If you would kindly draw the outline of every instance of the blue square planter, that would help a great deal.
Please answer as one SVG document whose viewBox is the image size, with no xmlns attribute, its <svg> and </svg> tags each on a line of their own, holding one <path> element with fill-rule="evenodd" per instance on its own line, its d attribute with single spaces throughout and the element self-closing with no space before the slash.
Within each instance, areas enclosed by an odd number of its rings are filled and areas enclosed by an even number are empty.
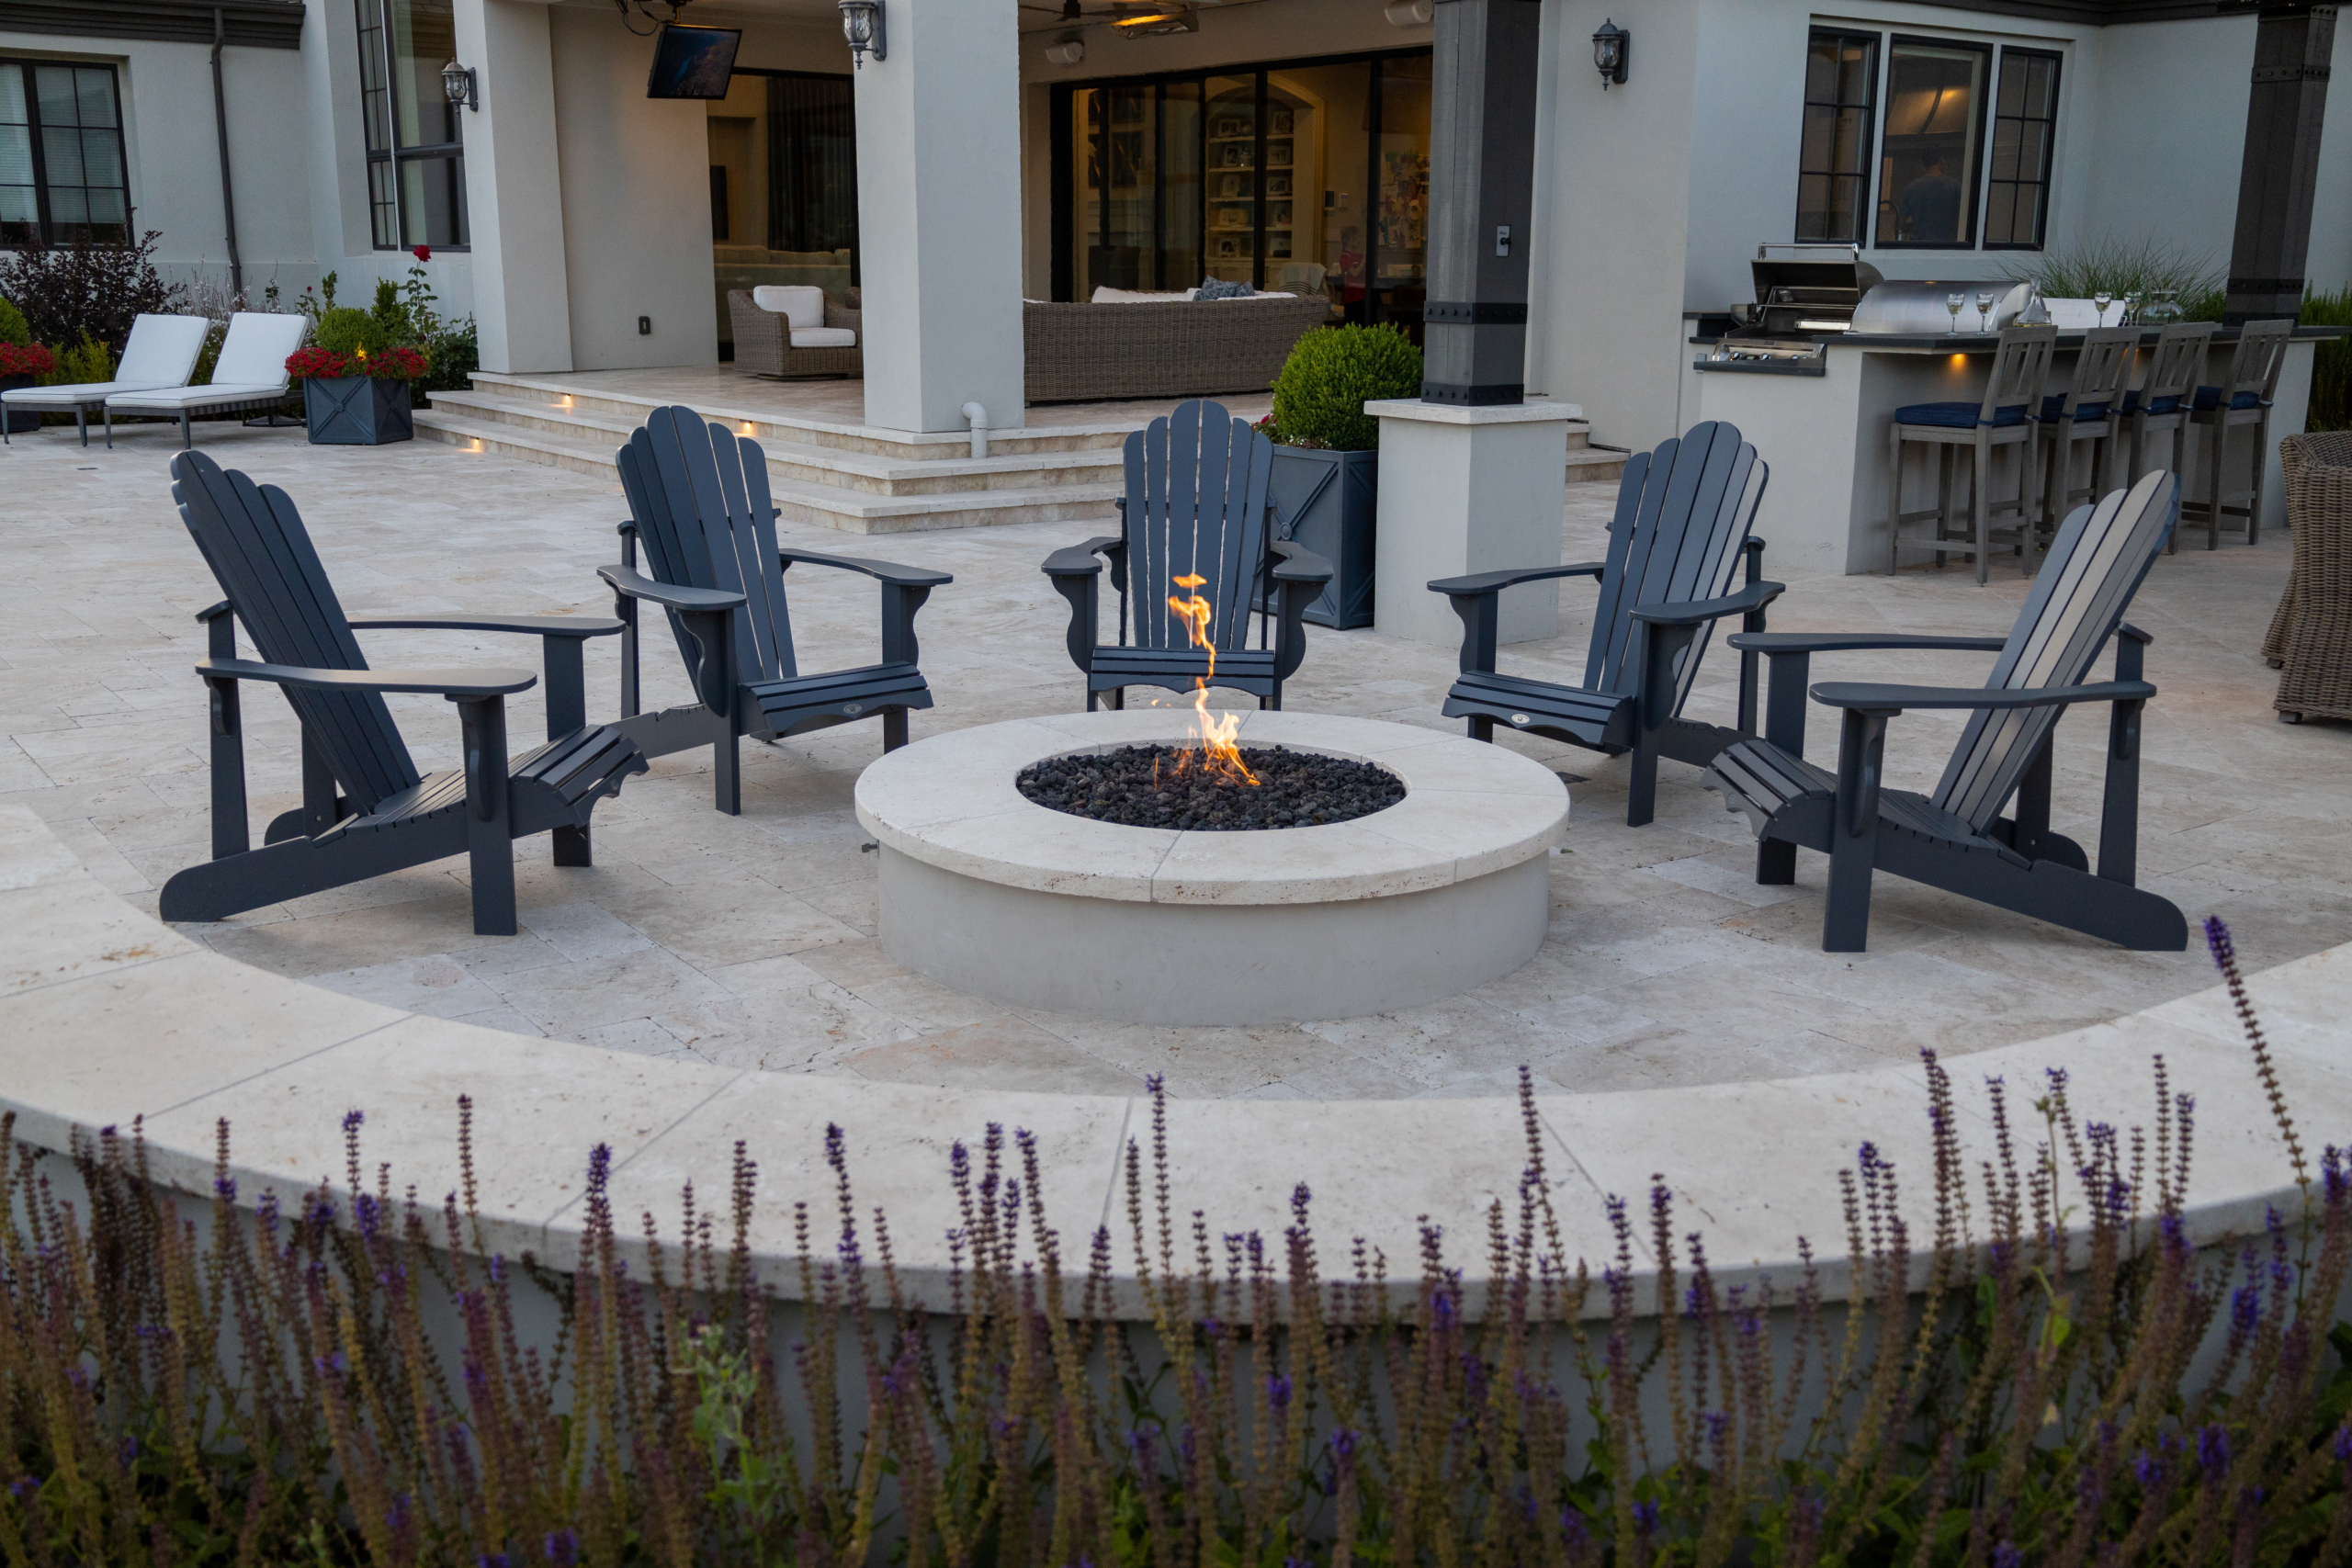
<svg viewBox="0 0 2352 1568">
<path fill-rule="evenodd" d="M 1374 567 L 1377 525 L 1377 450 L 1343 452 L 1275 445 L 1269 489 L 1288 537 L 1329 560 L 1335 574 L 1326 590 L 1304 613 L 1311 624 L 1344 629 L 1370 626 L 1374 620 Z"/>
<path fill-rule="evenodd" d="M 377 445 L 413 439 L 409 383 L 365 377 L 312 378 L 303 380 L 308 439 L 311 444 Z"/>
</svg>

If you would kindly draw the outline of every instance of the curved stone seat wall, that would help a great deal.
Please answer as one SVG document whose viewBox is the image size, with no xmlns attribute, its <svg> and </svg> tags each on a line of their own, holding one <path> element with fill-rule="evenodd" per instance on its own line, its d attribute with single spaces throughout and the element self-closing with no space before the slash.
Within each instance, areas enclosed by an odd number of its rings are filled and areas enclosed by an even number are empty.
<svg viewBox="0 0 2352 1568">
<path fill-rule="evenodd" d="M 791 1201 L 831 1202 L 824 1130 L 841 1125 L 861 1207 L 887 1209 L 900 1272 L 915 1294 L 944 1307 L 954 1199 L 945 1176 L 953 1142 L 978 1143 L 990 1122 L 1035 1134 L 1044 1153 L 1046 1211 L 1075 1258 L 1097 1224 L 1114 1225 L 1122 1312 L 1136 1312 L 1118 1174 L 1126 1139 L 1150 1140 L 1150 1102 L 1113 1097 L 935 1089 L 675 1063 L 405 1013 L 251 969 L 186 939 L 104 890 L 28 809 L 0 808 L 0 1109 L 15 1111 L 19 1142 L 62 1150 L 72 1129 L 143 1122 L 154 1178 L 188 1192 L 209 1193 L 217 1122 L 230 1122 L 242 1201 L 343 1179 L 342 1117 L 365 1111 L 367 1158 L 431 1198 L 457 1184 L 457 1098 L 470 1094 L 485 1246 L 566 1269 L 575 1259 L 589 1148 L 611 1145 L 615 1212 L 674 1216 L 680 1187 L 725 1193 L 734 1144 L 745 1141 L 763 1173 L 752 1243 L 762 1278 L 788 1298 L 797 1289 Z M 1825 1258 L 1824 1288 L 1842 1292 L 1845 1231 L 1837 1175 L 1869 1141 L 1897 1166 L 1917 1236 L 1931 1235 L 1932 1169 L 1922 1066 L 1894 1064 L 1867 1072 L 1617 1093 L 1543 1095 L 1538 1101 L 1550 1179 L 1567 1247 L 1599 1267 L 1615 1252 L 1602 1199 L 1619 1193 L 1637 1206 L 1658 1172 L 1675 1191 L 1680 1228 L 1702 1230 L 1720 1282 L 1795 1278 L 1800 1235 Z M 1384 1249 L 1398 1280 L 1413 1270 L 1419 1215 L 1442 1226 L 1476 1309 L 1488 1204 L 1513 1201 L 1525 1148 L 1517 1102 L 1483 1099 L 1329 1102 L 1170 1100 L 1168 1117 L 1174 1205 L 1182 1217 L 1201 1210 L 1214 1232 L 1282 1234 L 1295 1185 L 1312 1188 L 1314 1225 L 1330 1261 L 1358 1235 Z M 1951 1060 L 1967 1158 L 1991 1157 L 1984 1078 L 2004 1077 L 2028 1147 L 2044 1067 L 2064 1066 L 2079 1119 L 2153 1124 L 2153 1056 L 2198 1103 L 2190 1226 L 2199 1243 L 2259 1224 L 2266 1207 L 2297 1201 L 2286 1156 L 2226 993 L 2219 987 L 2109 1023 Z M 2352 1131 L 2352 943 L 2264 972 L 2250 982 L 2290 1105 L 2312 1151 Z"/>
</svg>

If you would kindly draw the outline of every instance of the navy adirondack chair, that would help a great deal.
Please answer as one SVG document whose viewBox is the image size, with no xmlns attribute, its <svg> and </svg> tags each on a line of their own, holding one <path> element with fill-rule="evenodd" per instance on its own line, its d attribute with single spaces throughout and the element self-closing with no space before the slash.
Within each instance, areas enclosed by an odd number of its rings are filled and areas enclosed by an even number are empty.
<svg viewBox="0 0 2352 1568">
<path fill-rule="evenodd" d="M 582 640 L 620 631 L 620 622 L 595 617 L 453 615 L 346 618 L 290 497 L 191 451 L 173 458 L 174 500 L 228 600 L 203 612 L 211 655 L 196 667 L 211 693 L 212 860 L 173 875 L 160 892 L 160 913 L 166 920 L 208 920 L 459 853 L 470 855 L 473 928 L 481 935 L 515 932 L 512 839 L 551 831 L 558 865 L 591 863 L 590 817 L 595 804 L 647 765 L 637 746 L 615 728 L 585 723 Z M 548 743 L 509 761 L 503 698 L 531 687 L 537 678 L 517 670 L 372 670 L 359 649 L 355 629 L 442 628 L 536 635 L 543 640 Z M 246 680 L 277 684 L 300 719 L 303 804 L 268 825 L 263 849 L 250 848 L 239 692 Z M 466 761 L 459 769 L 421 776 L 382 698 L 391 693 L 437 693 L 458 705 Z M 243 622 L 260 660 L 236 657 L 235 624 Z"/>
<path fill-rule="evenodd" d="M 779 547 L 763 451 L 755 441 L 704 421 L 688 407 L 657 408 L 616 456 L 633 516 L 621 525 L 622 563 L 598 571 L 614 592 L 623 623 L 622 719 L 618 727 L 652 757 L 708 744 L 713 748 L 716 808 L 741 813 L 741 738 L 768 740 L 870 717 L 882 719 L 886 752 L 907 743 L 909 710 L 933 705 L 921 669 L 912 621 L 933 588 L 954 581 L 949 574 L 879 561 Z M 797 562 L 875 577 L 881 586 L 882 662 L 839 671 L 802 675 L 797 662 L 783 573 Z M 666 610 L 698 702 L 647 715 L 639 712 L 639 603 Z M 636 570 L 640 546 L 651 576 Z"/>
<path fill-rule="evenodd" d="M 1118 502 L 1122 532 L 1055 551 L 1041 568 L 1073 607 L 1065 645 L 1086 679 L 1086 707 L 1091 712 L 1103 692 L 1121 708 L 1127 685 L 1152 685 L 1186 693 L 1211 673 L 1212 651 L 1194 646 L 1192 622 L 1168 602 L 1197 596 L 1208 603 L 1215 684 L 1255 694 L 1262 707 L 1280 708 L 1283 682 L 1299 668 L 1305 654 L 1304 612 L 1329 580 L 1333 569 L 1322 558 L 1277 536 L 1271 493 L 1272 441 L 1212 400 L 1192 400 L 1127 436 L 1125 446 L 1125 494 Z M 1099 640 L 1099 579 L 1106 559 L 1119 600 L 1118 643 Z M 1252 611 L 1259 615 L 1258 649 L 1248 647 Z"/>
<path fill-rule="evenodd" d="M 2138 950 L 2181 950 L 2188 937 L 2183 914 L 2167 900 L 2134 886 L 2141 711 L 2156 689 L 2141 679 L 2147 635 L 2121 618 L 2179 517 L 2178 478 L 2158 470 L 2065 518 L 2007 637 L 1814 634 L 1735 635 L 1732 645 L 1771 660 L 1766 736 L 1725 750 L 1703 782 L 1752 820 L 1759 840 L 1758 883 L 1791 884 L 1799 845 L 1831 856 L 1823 948 L 1833 953 L 1865 950 L 1873 871 L 1890 873 Z M 1811 699 L 1841 713 L 1840 750 L 1834 775 L 1803 758 L 1807 671 L 1813 652 L 1895 649 L 1998 650 L 1992 674 L 1980 689 L 1826 682 L 1810 687 Z M 2095 701 L 2112 705 L 2097 874 L 2081 846 L 2050 829 L 2052 730 L 2066 706 Z M 1909 708 L 1971 709 L 1971 716 L 1937 789 L 1925 795 L 1882 786 L 1886 722 Z M 2085 683 L 2093 662 L 2111 637 L 2117 640 L 2114 681 Z"/>
<path fill-rule="evenodd" d="M 1725 747 L 1754 732 L 1755 671 L 1752 659 L 1744 659 L 1736 729 L 1680 716 L 1715 620 L 1737 614 L 1749 632 L 1765 628 L 1765 608 L 1783 585 L 1758 580 L 1764 542 L 1749 533 L 1770 471 L 1733 425 L 1712 421 L 1626 462 L 1604 560 L 1475 574 L 1431 581 L 1465 624 L 1459 674 L 1442 706 L 1444 716 L 1466 718 L 1470 738 L 1489 741 L 1498 723 L 1613 756 L 1632 753 L 1627 825 L 1652 821 L 1658 756 L 1703 766 Z M 1582 682 L 1575 686 L 1497 672 L 1498 595 L 1512 584 L 1576 576 L 1595 578 L 1599 597 Z M 1745 558 L 1747 581 L 1736 592 L 1730 584 Z"/>
</svg>

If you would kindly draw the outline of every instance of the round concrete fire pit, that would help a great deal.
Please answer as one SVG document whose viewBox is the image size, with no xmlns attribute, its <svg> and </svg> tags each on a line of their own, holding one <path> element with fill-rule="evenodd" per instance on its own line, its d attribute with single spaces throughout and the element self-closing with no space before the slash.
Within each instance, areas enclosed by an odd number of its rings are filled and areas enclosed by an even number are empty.
<svg viewBox="0 0 2352 1568">
<path fill-rule="evenodd" d="M 1514 752 L 1419 728 L 1316 715 L 1253 711 L 1241 718 L 1243 748 L 1279 746 L 1370 761 L 1398 775 L 1408 789 L 1401 803 L 1347 823 L 1257 831 L 1184 831 L 1096 822 L 1032 804 L 1015 787 L 1021 769 L 1045 758 L 1192 737 L 1190 706 L 1004 722 L 928 739 L 888 755 L 865 770 L 855 789 L 858 818 L 881 845 L 880 942 L 900 962 L 952 987 L 1010 1005 L 1154 1024 L 1244 1024 L 1347 1017 L 1425 1004 L 1510 973 L 1532 957 L 1544 938 L 1548 913 L 1546 855 L 1566 829 L 1568 797 L 1557 775 Z"/>
</svg>

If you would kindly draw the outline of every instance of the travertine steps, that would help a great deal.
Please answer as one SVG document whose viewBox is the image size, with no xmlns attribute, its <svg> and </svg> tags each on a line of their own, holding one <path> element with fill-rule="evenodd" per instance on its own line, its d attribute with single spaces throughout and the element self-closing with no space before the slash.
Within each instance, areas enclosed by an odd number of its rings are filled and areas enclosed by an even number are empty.
<svg viewBox="0 0 2352 1568">
<path fill-rule="evenodd" d="M 767 456 L 772 491 L 786 522 L 863 534 L 887 534 L 1021 523 L 1110 518 L 1122 486 L 1121 447 L 1129 427 L 1125 423 L 1084 422 L 1084 409 L 1031 411 L 1035 424 L 990 437 L 989 458 L 971 459 L 967 436 L 955 433 L 913 434 L 736 407 L 699 410 L 760 441 Z M 432 393 L 433 406 L 415 414 L 416 431 L 429 439 L 592 475 L 611 473 L 614 451 L 662 400 L 602 391 L 582 394 L 573 384 L 519 376 L 476 372 L 471 390 Z M 1624 454 L 1589 447 L 1584 425 L 1569 433 L 1568 479 L 1611 479 L 1622 472 Z"/>
</svg>

